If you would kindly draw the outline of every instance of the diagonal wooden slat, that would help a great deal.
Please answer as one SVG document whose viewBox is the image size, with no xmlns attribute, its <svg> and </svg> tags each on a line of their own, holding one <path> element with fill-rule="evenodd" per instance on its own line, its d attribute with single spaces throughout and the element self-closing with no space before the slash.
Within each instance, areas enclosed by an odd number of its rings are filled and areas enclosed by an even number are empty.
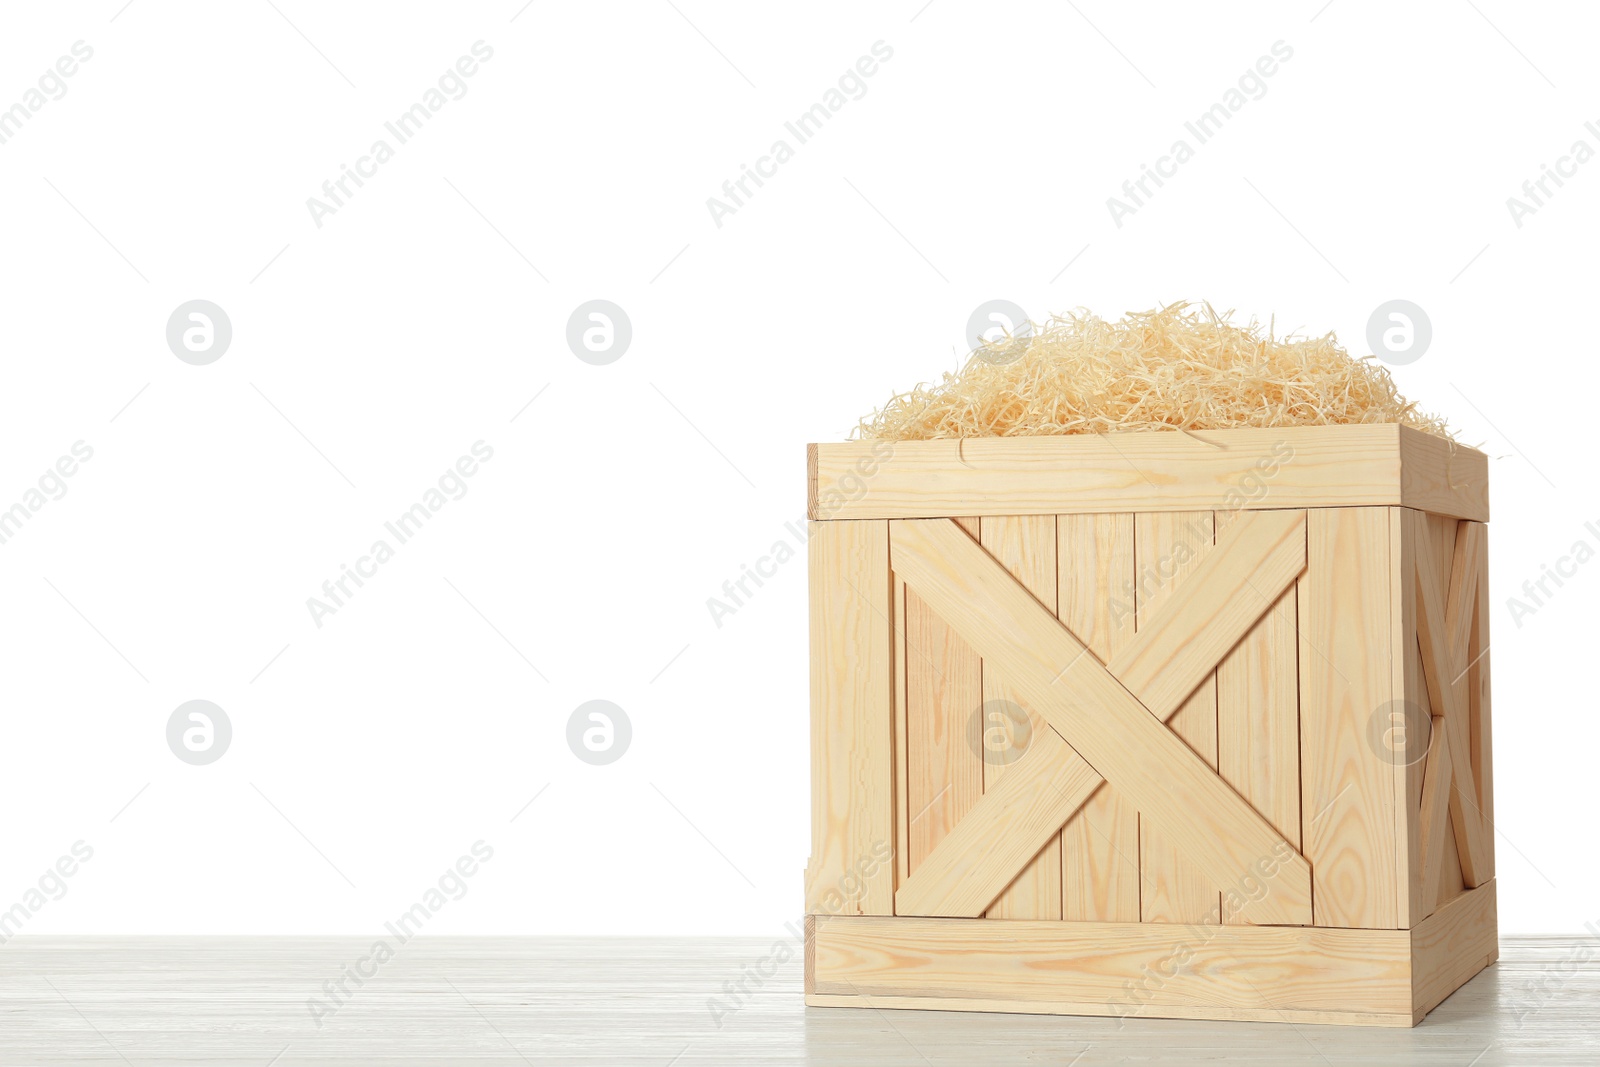
<svg viewBox="0 0 1600 1067">
<path fill-rule="evenodd" d="M 1482 528 L 1472 523 L 1458 524 L 1449 592 L 1441 589 L 1440 566 L 1431 538 L 1417 537 L 1415 575 L 1418 632 L 1429 702 L 1435 714 L 1442 717 L 1452 756 L 1470 752 L 1470 730 L 1465 655 L 1476 596 L 1477 559 Z M 1484 827 L 1469 759 L 1454 758 L 1444 764 L 1449 786 L 1449 824 L 1455 835 L 1465 885 L 1470 889 L 1488 878 Z M 1437 843 L 1429 833 L 1442 833 L 1444 826 L 1423 820 L 1422 849 L 1426 858 Z M 1424 791 L 1428 791 L 1428 776 L 1424 778 Z"/>
<path fill-rule="evenodd" d="M 1431 910 L 1438 897 L 1445 859 L 1450 809 L 1451 787 L 1455 773 L 1446 724 L 1442 716 L 1434 715 L 1432 719 L 1432 728 L 1425 766 L 1421 811 L 1422 897 L 1425 909 Z"/>
<path fill-rule="evenodd" d="M 946 519 L 891 521 L 891 565 L 1001 673 L 1029 707 L 1052 726 L 926 858 L 896 896 L 896 913 L 976 917 L 1105 779 L 1184 845 L 1189 859 L 1226 892 L 1246 881 L 1261 895 L 1243 901 L 1240 916 L 1253 923 L 1310 924 L 1310 866 L 1282 837 L 1163 723 L 1305 566 L 1304 513 L 1268 512 L 1239 519 L 1166 606 L 1107 669 L 993 559 Z"/>
</svg>

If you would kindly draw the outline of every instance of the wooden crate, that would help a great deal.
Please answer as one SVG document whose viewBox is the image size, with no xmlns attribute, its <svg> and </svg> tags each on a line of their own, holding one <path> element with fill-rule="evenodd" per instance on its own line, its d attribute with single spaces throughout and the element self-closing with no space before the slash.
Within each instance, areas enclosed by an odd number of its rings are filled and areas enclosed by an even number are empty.
<svg viewBox="0 0 1600 1067">
<path fill-rule="evenodd" d="M 815 445 L 809 449 L 813 843 L 806 875 L 807 1004 L 1411 1026 L 1497 956 L 1490 748 L 1485 455 L 1403 427 L 1361 426 Z"/>
</svg>

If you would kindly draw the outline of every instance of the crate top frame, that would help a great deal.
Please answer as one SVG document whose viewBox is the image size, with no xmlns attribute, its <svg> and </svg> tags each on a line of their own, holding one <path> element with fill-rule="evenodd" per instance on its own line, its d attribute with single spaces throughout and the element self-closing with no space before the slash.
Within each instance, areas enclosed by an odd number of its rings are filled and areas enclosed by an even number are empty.
<svg viewBox="0 0 1600 1067">
<path fill-rule="evenodd" d="M 1483 523 L 1489 520 L 1487 456 L 1482 452 L 1399 424 L 1375 424 L 1191 431 L 1129 431 L 1099 434 L 897 442 L 857 441 L 808 445 L 808 518 L 822 520 L 1194 510 L 1251 510 L 1362 506 L 1400 506 Z"/>
</svg>

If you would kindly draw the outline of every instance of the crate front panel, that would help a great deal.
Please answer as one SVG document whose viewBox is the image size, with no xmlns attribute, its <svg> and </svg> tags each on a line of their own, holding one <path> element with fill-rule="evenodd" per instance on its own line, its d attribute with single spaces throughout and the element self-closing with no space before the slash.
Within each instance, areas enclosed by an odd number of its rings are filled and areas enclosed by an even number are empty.
<svg viewBox="0 0 1600 1067">
<path fill-rule="evenodd" d="M 806 904 L 813 914 L 1407 929 L 1493 872 L 1479 841 L 1465 864 L 1456 824 L 1488 806 L 1487 666 L 1483 659 L 1482 583 L 1452 584 L 1482 571 L 1482 526 L 1391 506 L 1249 512 L 1152 512 L 813 522 L 812 527 L 814 841 Z M 1432 660 L 1458 664 L 1430 703 L 1428 621 L 1438 614 Z M 1462 757 L 1450 771 L 1447 710 L 1460 719 Z"/>
</svg>

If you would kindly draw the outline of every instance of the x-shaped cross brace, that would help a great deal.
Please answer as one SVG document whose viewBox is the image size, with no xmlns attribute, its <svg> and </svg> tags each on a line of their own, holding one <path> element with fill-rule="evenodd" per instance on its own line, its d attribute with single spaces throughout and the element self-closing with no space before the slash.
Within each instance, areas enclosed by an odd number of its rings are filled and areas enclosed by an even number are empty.
<svg viewBox="0 0 1600 1067">
<path fill-rule="evenodd" d="M 897 574 L 1000 675 L 1025 705 L 1051 727 L 1036 733 L 1027 751 L 934 848 L 895 895 L 899 915 L 979 916 L 1105 780 L 1164 830 L 1202 874 L 1220 888 L 1245 887 L 1238 916 L 1253 924 L 1311 924 L 1311 872 L 1305 858 L 1164 723 L 1306 567 L 1306 531 L 1303 511 L 1262 511 L 1238 515 L 1211 551 L 1121 653 L 1104 664 L 956 523 L 947 519 L 894 520 L 890 524 L 891 564 Z"/>
<path fill-rule="evenodd" d="M 1417 623 L 1424 677 L 1432 713 L 1432 728 L 1423 782 L 1421 845 L 1423 861 L 1422 891 L 1424 908 L 1430 908 L 1437 898 L 1444 860 L 1447 827 L 1453 827 L 1464 883 L 1469 889 L 1482 883 L 1490 874 L 1488 829 L 1480 807 L 1470 753 L 1470 702 L 1467 655 L 1478 589 L 1478 567 L 1484 527 L 1471 521 L 1458 524 L 1448 592 L 1441 590 L 1439 563 L 1429 531 L 1419 523 L 1415 544 Z"/>
</svg>

